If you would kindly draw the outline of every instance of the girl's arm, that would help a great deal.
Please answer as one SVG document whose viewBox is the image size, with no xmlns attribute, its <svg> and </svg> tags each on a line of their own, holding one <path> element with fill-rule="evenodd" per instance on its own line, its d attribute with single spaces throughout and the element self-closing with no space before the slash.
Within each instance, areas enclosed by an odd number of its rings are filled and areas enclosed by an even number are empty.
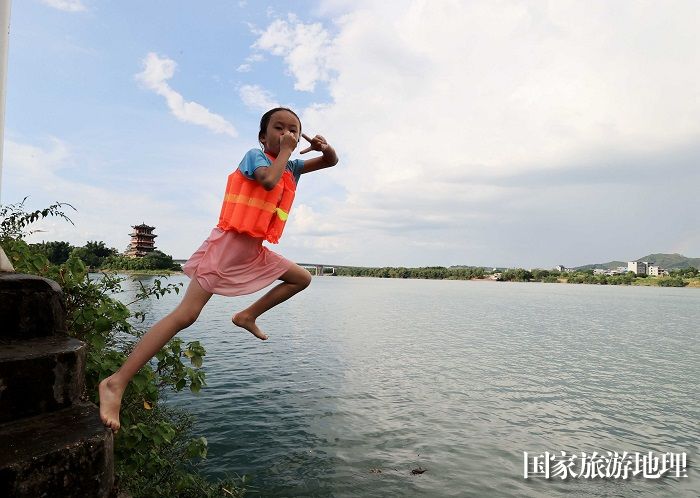
<svg viewBox="0 0 700 498">
<path fill-rule="evenodd" d="M 322 136 L 316 135 L 313 139 L 308 137 L 306 134 L 302 134 L 303 138 L 309 141 L 310 145 L 299 153 L 303 154 L 313 150 L 322 152 L 322 156 L 316 157 L 305 161 L 300 174 L 303 174 L 330 167 L 336 165 L 338 161 L 338 157 L 332 146 L 330 146 Z"/>
<path fill-rule="evenodd" d="M 280 179 L 285 169 L 287 163 L 297 143 L 295 135 L 290 132 L 287 132 L 280 137 L 280 151 L 275 159 L 269 167 L 260 167 L 254 170 L 254 178 L 268 191 L 273 189 Z"/>
</svg>

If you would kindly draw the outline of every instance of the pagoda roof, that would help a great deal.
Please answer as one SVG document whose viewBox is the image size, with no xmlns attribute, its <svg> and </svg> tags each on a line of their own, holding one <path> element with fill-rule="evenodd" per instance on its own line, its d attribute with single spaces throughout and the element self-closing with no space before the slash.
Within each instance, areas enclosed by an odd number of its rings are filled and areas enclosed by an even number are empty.
<svg viewBox="0 0 700 498">
<path fill-rule="evenodd" d="M 154 226 L 149 226 L 142 222 L 142 224 L 138 225 L 132 226 L 132 228 L 144 228 L 152 230 L 156 229 L 155 228 Z"/>
</svg>

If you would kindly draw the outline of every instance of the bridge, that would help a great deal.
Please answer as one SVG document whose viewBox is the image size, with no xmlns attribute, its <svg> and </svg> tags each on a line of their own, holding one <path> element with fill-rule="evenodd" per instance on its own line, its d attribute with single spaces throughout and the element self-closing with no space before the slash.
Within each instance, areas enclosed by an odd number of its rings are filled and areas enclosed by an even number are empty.
<svg viewBox="0 0 700 498">
<path fill-rule="evenodd" d="M 320 264 L 316 263 L 297 263 L 300 267 L 307 269 L 311 274 L 316 276 L 331 275 L 335 275 L 335 268 L 341 265 Z"/>
<path fill-rule="evenodd" d="M 335 268 L 346 266 L 347 265 L 318 264 L 320 263 L 297 263 L 300 267 L 307 269 L 311 274 L 316 276 L 331 275 L 335 275 Z M 187 260 L 185 259 L 173 259 L 173 263 L 184 265 Z"/>
</svg>

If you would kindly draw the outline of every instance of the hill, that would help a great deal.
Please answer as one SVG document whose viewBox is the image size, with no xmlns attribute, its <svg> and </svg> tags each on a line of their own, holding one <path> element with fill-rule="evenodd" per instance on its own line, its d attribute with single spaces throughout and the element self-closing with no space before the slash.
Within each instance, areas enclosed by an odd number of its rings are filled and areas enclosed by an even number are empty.
<svg viewBox="0 0 700 498">
<path fill-rule="evenodd" d="M 603 268 L 604 269 L 614 269 L 621 266 L 627 266 L 627 262 L 617 261 L 612 261 L 605 263 L 601 263 L 589 264 L 573 268 L 579 270 L 586 270 Z"/>
<path fill-rule="evenodd" d="M 677 253 L 671 254 L 655 253 L 636 259 L 636 261 L 646 261 L 668 270 L 692 267 L 700 269 L 700 258 L 689 258 Z M 609 261 L 611 262 L 583 265 L 574 269 L 583 270 L 598 268 L 612 269 L 621 266 L 627 266 L 627 261 Z"/>
</svg>

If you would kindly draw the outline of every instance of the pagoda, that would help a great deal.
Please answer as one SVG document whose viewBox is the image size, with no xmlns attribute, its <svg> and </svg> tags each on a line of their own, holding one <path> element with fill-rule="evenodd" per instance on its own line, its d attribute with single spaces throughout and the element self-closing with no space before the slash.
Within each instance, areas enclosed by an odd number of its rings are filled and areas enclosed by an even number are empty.
<svg viewBox="0 0 700 498">
<path fill-rule="evenodd" d="M 155 237 L 158 236 L 152 233 L 155 227 L 149 226 L 144 223 L 131 227 L 135 230 L 130 234 L 131 238 L 131 242 L 127 250 L 126 255 L 132 257 L 142 257 L 155 250 L 154 241 Z"/>
</svg>

